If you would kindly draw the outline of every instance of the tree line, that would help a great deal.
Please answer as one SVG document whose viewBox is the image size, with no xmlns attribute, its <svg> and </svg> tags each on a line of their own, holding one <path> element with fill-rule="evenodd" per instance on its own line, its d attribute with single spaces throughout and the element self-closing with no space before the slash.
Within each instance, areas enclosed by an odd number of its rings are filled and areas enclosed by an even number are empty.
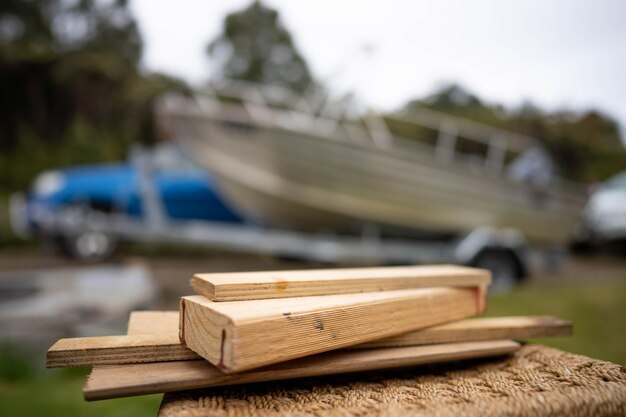
<svg viewBox="0 0 626 417">
<path fill-rule="evenodd" d="M 89 162 L 121 160 L 130 144 L 136 142 L 152 143 L 156 140 L 153 119 L 154 102 L 159 96 L 168 91 L 188 92 L 189 88 L 184 82 L 167 75 L 142 70 L 140 64 L 143 40 L 126 0 L 4 0 L 0 5 L 0 152 L 0 194 L 25 187 L 37 172 L 50 167 Z M 618 125 L 611 117 L 596 110 L 579 111 L 545 111 L 527 102 L 514 109 L 486 102 L 459 86 L 453 84 L 442 87 L 429 96 L 413 100 L 402 107 L 408 109 L 423 106 L 533 136 L 542 140 L 555 158 L 564 177 L 579 181 L 598 181 L 626 167 L 626 157 Z M 285 86 L 302 93 L 312 86 L 319 86 L 278 13 L 257 0 L 246 7 L 225 17 L 221 34 L 207 44 L 207 55 L 211 62 L 214 76 Z"/>
</svg>

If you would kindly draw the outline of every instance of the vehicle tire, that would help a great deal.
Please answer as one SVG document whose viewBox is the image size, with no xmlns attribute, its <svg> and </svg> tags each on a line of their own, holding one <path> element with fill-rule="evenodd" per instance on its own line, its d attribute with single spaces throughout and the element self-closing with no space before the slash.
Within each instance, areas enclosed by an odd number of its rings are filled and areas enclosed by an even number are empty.
<svg viewBox="0 0 626 417">
<path fill-rule="evenodd" d="M 91 231 L 87 231 L 82 233 L 76 234 L 59 236 L 57 242 L 63 253 L 71 258 L 85 262 L 99 262 L 109 259 L 115 252 L 118 246 L 118 240 L 113 236 L 103 232 Z"/>
<path fill-rule="evenodd" d="M 514 256 L 509 252 L 504 250 L 489 249 L 480 253 L 472 264 L 473 266 L 489 270 L 492 274 L 492 282 L 488 289 L 492 292 L 507 292 L 514 288 L 518 283 L 520 278 L 520 272 L 518 263 Z"/>
<path fill-rule="evenodd" d="M 594 254 L 597 250 L 599 246 L 599 242 L 593 231 L 593 228 L 587 224 L 588 223 L 583 222 L 570 245 L 570 249 L 573 253 L 583 255 L 590 255 Z"/>
</svg>

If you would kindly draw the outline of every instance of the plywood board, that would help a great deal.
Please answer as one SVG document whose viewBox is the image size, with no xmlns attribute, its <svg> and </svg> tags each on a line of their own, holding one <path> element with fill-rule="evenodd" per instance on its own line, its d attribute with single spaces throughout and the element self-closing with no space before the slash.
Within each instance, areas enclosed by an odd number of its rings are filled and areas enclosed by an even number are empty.
<svg viewBox="0 0 626 417">
<path fill-rule="evenodd" d="M 160 335 L 130 335 L 72 338 L 62 339 L 58 341 L 48 350 L 46 366 L 49 368 L 92 365 L 96 366 L 135 363 L 158 362 L 199 359 L 197 354 L 181 345 L 177 333 L 171 333 Z"/>
<path fill-rule="evenodd" d="M 178 326 L 179 312 L 135 312 L 131 316 L 129 328 L 137 332 L 147 331 L 162 330 L 156 334 L 149 334 L 61 339 L 47 352 L 47 367 L 90 366 L 200 359 L 199 355 L 180 344 L 178 337 Z M 373 341 L 351 347 L 351 349 L 392 347 L 505 339 L 518 340 L 535 337 L 558 336 L 568 336 L 572 334 L 572 326 L 570 322 L 547 316 L 520 316 L 514 317 L 479 318 L 468 319 L 432 327 L 389 338 Z"/>
<path fill-rule="evenodd" d="M 181 314 L 180 335 L 182 343 L 225 372 L 236 372 L 345 347 L 460 319 L 481 313 L 485 304 L 485 292 L 482 287 L 470 288 L 432 288 L 321 296 L 225 302 L 213 302 L 202 296 L 190 296 L 181 298 Z"/>
<path fill-rule="evenodd" d="M 414 288 L 422 288 L 446 286 L 469 286 L 488 285 L 491 280 L 489 270 L 453 265 L 422 265 L 414 266 L 356 268 L 309 270 L 245 272 L 217 273 L 196 274 L 192 279 L 191 283 L 196 292 L 214 301 L 229 301 L 291 297 L 384 291 Z"/>
<path fill-rule="evenodd" d="M 184 390 L 218 386 L 355 372 L 382 369 L 402 367 L 510 354 L 519 348 L 519 344 L 513 341 L 503 340 L 433 345 L 425 346 L 328 352 L 249 371 L 229 374 L 224 373 L 204 360 L 109 366 L 94 368 L 83 390 L 86 400 L 97 400 L 128 396 Z"/>
</svg>

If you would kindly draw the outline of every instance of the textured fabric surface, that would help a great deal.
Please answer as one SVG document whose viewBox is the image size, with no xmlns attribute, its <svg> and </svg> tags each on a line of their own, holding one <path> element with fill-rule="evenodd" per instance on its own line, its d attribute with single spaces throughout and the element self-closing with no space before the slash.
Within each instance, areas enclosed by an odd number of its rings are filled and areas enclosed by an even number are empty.
<svg viewBox="0 0 626 417">
<path fill-rule="evenodd" d="M 260 416 L 386 416 L 626 416 L 626 368 L 617 365 L 536 345 L 526 345 L 510 357 L 400 370 L 254 384 L 165 394 L 158 417 Z"/>
</svg>

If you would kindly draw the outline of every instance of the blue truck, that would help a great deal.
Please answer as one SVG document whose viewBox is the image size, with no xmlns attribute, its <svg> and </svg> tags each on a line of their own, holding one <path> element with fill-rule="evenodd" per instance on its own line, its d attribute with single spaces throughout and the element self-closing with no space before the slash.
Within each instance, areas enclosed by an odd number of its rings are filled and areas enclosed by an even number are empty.
<svg viewBox="0 0 626 417">
<path fill-rule="evenodd" d="M 219 195 L 210 173 L 198 167 L 173 144 L 162 144 L 151 150 L 135 150 L 129 161 L 111 164 L 76 166 L 42 173 L 35 180 L 31 189 L 26 195 L 15 195 L 12 199 L 11 220 L 16 233 L 25 237 L 31 234 L 42 234 L 52 238 L 66 254 L 77 259 L 90 260 L 104 259 L 113 253 L 120 239 L 118 235 L 107 230 L 87 230 L 77 231 L 71 228 L 53 227 L 54 220 L 71 215 L 82 216 L 90 212 L 91 219 L 97 222 L 98 218 L 117 216 L 124 216 L 140 222 L 148 221 L 148 200 L 145 189 L 153 189 L 164 219 L 171 222 L 198 221 L 217 222 L 225 224 L 239 224 L 244 221 Z M 145 175 L 146 163 L 151 174 L 147 180 L 151 182 L 147 188 Z M 131 236 L 126 236 L 125 240 L 133 240 Z"/>
</svg>

